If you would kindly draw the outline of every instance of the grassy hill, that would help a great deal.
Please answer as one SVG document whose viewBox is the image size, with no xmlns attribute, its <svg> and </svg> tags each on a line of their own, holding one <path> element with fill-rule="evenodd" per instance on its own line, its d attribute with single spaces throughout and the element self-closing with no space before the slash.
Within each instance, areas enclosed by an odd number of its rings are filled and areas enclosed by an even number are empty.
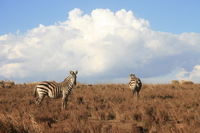
<svg viewBox="0 0 200 133">
<path fill-rule="evenodd" d="M 124 84 L 100 84 L 88 85 L 79 83 L 73 89 L 68 102 L 67 110 L 61 110 L 61 99 L 50 99 L 47 96 L 39 107 L 35 105 L 34 100 L 36 99 L 33 95 L 33 89 L 35 84 L 14 85 L 7 87 L 0 87 L 0 133 L 15 132 L 24 133 L 31 132 L 58 133 L 128 133 L 178 133 L 196 132 L 200 131 L 200 84 L 185 84 L 181 85 L 177 84 L 159 84 L 153 85 L 144 84 L 140 94 L 141 97 L 139 101 L 134 99 L 130 89 Z"/>
</svg>

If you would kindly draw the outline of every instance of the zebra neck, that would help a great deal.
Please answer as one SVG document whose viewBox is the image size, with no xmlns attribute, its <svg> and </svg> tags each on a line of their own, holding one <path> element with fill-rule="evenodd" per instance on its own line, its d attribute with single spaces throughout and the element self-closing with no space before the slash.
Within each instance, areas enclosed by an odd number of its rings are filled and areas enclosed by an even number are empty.
<svg viewBox="0 0 200 133">
<path fill-rule="evenodd" d="M 73 83 L 70 82 L 69 87 L 71 90 L 73 87 Z"/>
<path fill-rule="evenodd" d="M 70 87 L 68 88 L 73 88 L 74 84 L 71 82 L 69 81 L 71 80 L 67 80 L 62 82 L 62 86 L 63 88 L 67 88 Z"/>
<path fill-rule="evenodd" d="M 64 88 L 68 87 L 69 85 L 68 81 L 63 81 L 65 82 L 61 82 L 61 86 Z"/>
</svg>

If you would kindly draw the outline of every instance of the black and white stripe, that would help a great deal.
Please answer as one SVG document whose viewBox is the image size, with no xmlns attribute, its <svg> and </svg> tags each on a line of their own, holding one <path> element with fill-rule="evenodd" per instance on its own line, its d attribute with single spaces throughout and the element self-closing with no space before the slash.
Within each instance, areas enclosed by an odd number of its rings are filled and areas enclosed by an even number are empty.
<svg viewBox="0 0 200 133">
<path fill-rule="evenodd" d="M 73 88 L 74 85 L 76 85 L 76 80 L 77 76 L 75 75 L 79 72 L 77 71 L 70 71 L 70 75 L 62 82 L 58 83 L 49 81 L 44 81 L 36 85 L 36 87 L 34 89 L 34 95 L 36 98 L 36 91 L 38 92 L 39 98 L 38 97 L 35 101 L 37 105 L 41 105 L 40 104 L 46 95 L 53 99 L 57 99 L 62 97 L 62 108 L 65 109 L 67 105 L 68 97 L 68 96 Z"/>
<path fill-rule="evenodd" d="M 136 74 L 130 74 L 129 84 L 129 88 L 132 90 L 133 96 L 136 95 L 137 97 L 138 100 L 140 96 L 139 95 L 140 89 L 141 91 L 142 84 L 141 80 L 134 75 Z"/>
</svg>

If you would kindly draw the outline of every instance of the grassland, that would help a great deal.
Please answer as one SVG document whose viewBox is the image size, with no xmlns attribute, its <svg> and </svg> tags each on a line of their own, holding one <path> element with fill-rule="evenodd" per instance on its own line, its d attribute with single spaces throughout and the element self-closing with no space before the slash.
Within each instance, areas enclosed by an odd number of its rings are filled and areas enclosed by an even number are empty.
<svg viewBox="0 0 200 133">
<path fill-rule="evenodd" d="M 34 100 L 36 99 L 33 95 L 34 84 L 26 85 L 14 85 L 10 87 L 0 87 L 0 133 L 6 133 L 10 132 L 21 133 L 66 133 L 196 133 L 200 131 L 200 84 L 172 85 L 173 84 L 143 85 L 140 95 L 142 96 L 139 101 L 134 99 L 128 86 L 124 84 L 103 84 L 87 85 L 79 83 L 73 90 L 69 98 L 67 110 L 61 110 L 61 99 L 51 99 L 46 96 L 40 107 L 35 105 Z"/>
</svg>

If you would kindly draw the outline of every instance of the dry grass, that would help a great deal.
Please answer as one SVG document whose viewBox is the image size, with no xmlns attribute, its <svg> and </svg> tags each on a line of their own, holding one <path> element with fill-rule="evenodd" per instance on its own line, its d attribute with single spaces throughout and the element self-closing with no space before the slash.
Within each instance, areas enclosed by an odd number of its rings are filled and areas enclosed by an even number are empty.
<svg viewBox="0 0 200 133">
<path fill-rule="evenodd" d="M 180 85 L 176 84 L 148 85 L 143 85 L 140 95 L 141 95 L 141 99 L 139 101 L 135 101 L 130 90 L 127 85 L 121 84 L 104 84 L 88 85 L 78 84 L 73 90 L 69 98 L 67 110 L 61 110 L 61 99 L 54 100 L 47 97 L 46 96 L 40 107 L 35 105 L 34 100 L 36 99 L 33 95 L 34 84 L 27 85 L 15 85 L 10 88 L 0 88 L 0 133 L 14 132 L 17 133 L 37 133 L 41 132 L 56 133 L 56 132 L 63 133 L 136 133 L 186 133 L 190 132 L 194 133 L 200 131 L 200 108 L 199 104 L 200 100 L 200 84 L 188 84 Z"/>
</svg>

